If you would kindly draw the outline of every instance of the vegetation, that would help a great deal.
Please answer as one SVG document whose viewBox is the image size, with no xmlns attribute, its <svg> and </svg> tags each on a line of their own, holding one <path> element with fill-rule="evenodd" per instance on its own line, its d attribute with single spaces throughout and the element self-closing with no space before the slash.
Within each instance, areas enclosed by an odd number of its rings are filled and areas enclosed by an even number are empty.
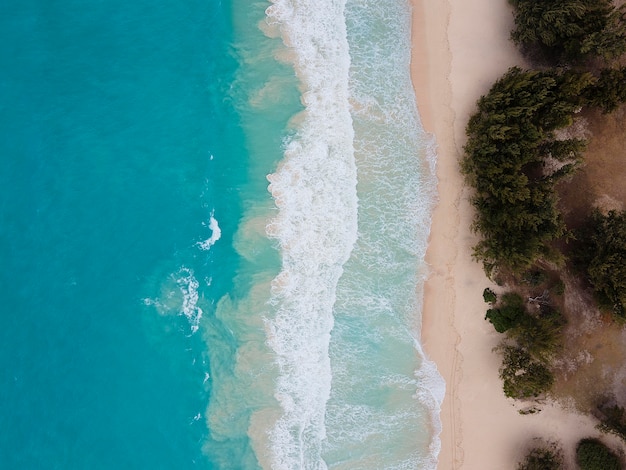
<svg viewBox="0 0 626 470">
<path fill-rule="evenodd" d="M 601 306 L 609 308 L 619 319 L 626 319 L 626 212 L 619 212 L 612 211 L 605 215 L 596 210 L 590 217 L 585 227 L 580 234 L 582 245 L 579 256 L 579 260 L 593 286 Z"/>
<path fill-rule="evenodd" d="M 626 35 L 624 23 L 626 13 L 624 7 L 614 7 L 612 0 L 508 0 L 514 8 L 515 24 L 511 37 L 527 54 L 540 59 L 563 64 L 580 63 L 596 57 L 608 60 L 616 58 L 626 52 Z"/>
<path fill-rule="evenodd" d="M 517 470 L 561 470 L 563 467 L 563 460 L 561 455 L 558 451 L 546 448 L 533 448 L 526 456 L 523 462 L 518 465 Z"/>
<path fill-rule="evenodd" d="M 517 294 L 511 293 L 507 293 L 502 296 L 501 305 L 497 308 L 488 309 L 486 314 L 485 319 L 491 322 L 498 333 L 503 333 L 519 324 L 523 317 L 527 316 L 523 303 L 523 299 Z"/>
<path fill-rule="evenodd" d="M 578 444 L 576 450 L 576 461 L 581 470 L 621 470 L 622 466 L 618 457 L 606 446 L 596 439 L 583 439 Z"/>
<path fill-rule="evenodd" d="M 551 371 L 542 363 L 534 360 L 528 352 L 520 347 L 506 345 L 501 347 L 503 355 L 503 362 L 499 371 L 500 377 L 503 381 L 503 389 L 506 396 L 512 398 L 518 399 L 535 398 L 549 391 L 554 381 L 554 377 Z"/>
<path fill-rule="evenodd" d="M 598 409 L 604 417 L 601 421 L 601 423 L 596 427 L 603 432 L 614 434 L 626 442 L 626 420 L 624 414 L 626 410 L 622 407 L 615 405 L 613 406 L 603 406 Z"/>
<path fill-rule="evenodd" d="M 483 298 L 485 302 L 491 304 L 495 304 L 497 301 L 497 296 L 495 292 L 489 288 L 485 288 L 483 292 Z"/>
<path fill-rule="evenodd" d="M 519 322 L 508 333 L 509 338 L 514 339 L 519 347 L 523 349 L 527 352 L 534 358 L 542 362 L 547 363 L 560 349 L 562 345 L 562 333 L 565 322 L 564 318 L 558 311 L 546 306 L 538 316 L 527 314 L 521 317 Z"/>
<path fill-rule="evenodd" d="M 585 99 L 588 105 L 599 108 L 605 113 L 611 112 L 617 109 L 620 104 L 626 102 L 626 66 L 619 68 L 606 68 L 601 71 L 595 83 L 585 91 Z"/>
<path fill-rule="evenodd" d="M 475 247 L 474 255 L 482 261 L 488 276 L 496 269 L 502 268 L 521 273 L 527 270 L 540 258 L 557 259 L 558 255 L 551 247 L 551 242 L 567 233 L 562 218 L 556 206 L 557 198 L 554 189 L 555 182 L 572 172 L 581 161 L 585 142 L 580 139 L 557 139 L 553 131 L 572 125 L 574 113 L 582 103 L 584 91 L 594 83 L 593 75 L 587 73 L 527 71 L 514 67 L 495 83 L 487 95 L 478 100 L 478 111 L 471 117 L 467 127 L 468 141 L 465 147 L 466 156 L 462 162 L 462 171 L 475 190 L 472 202 L 477 211 L 474 227 L 482 235 L 482 239 Z M 545 164 L 548 159 L 558 162 L 550 170 Z"/>
</svg>

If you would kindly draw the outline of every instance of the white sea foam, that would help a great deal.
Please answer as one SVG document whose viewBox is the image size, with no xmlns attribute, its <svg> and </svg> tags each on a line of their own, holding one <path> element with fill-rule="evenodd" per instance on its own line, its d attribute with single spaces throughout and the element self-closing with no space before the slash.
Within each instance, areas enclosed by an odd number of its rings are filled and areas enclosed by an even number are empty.
<svg viewBox="0 0 626 470">
<path fill-rule="evenodd" d="M 221 230 L 217 221 L 214 216 L 214 213 L 211 213 L 208 226 L 211 231 L 211 236 L 207 239 L 203 241 L 197 243 L 201 250 L 205 251 L 210 249 L 221 237 Z"/>
<path fill-rule="evenodd" d="M 435 469 L 439 450 L 440 410 L 444 384 L 433 363 L 426 360 L 419 344 L 421 295 L 426 274 L 424 263 L 435 191 L 433 140 L 421 130 L 409 72 L 410 50 L 410 13 L 406 3 L 369 0 L 347 0 L 346 11 L 351 60 L 350 95 L 355 133 L 355 155 L 359 178 L 359 238 L 338 285 L 330 352 L 333 370 L 332 390 L 326 415 L 328 437 L 322 453 L 330 469 Z"/>
<path fill-rule="evenodd" d="M 192 270 L 183 266 L 176 275 L 176 282 L 182 295 L 182 303 L 180 306 L 180 313 L 186 317 L 190 324 L 192 333 L 194 333 L 199 329 L 199 325 L 203 312 L 201 308 L 198 305 L 199 296 L 198 291 L 199 283 L 196 279 Z"/>
<path fill-rule="evenodd" d="M 324 420 L 326 404 L 330 392 L 331 374 L 328 352 L 336 285 L 356 239 L 356 172 L 353 153 L 353 132 L 348 100 L 348 72 L 350 64 L 342 2 L 276 0 L 267 10 L 267 22 L 280 30 L 282 39 L 293 54 L 281 54 L 282 59 L 291 58 L 301 88 L 304 110 L 298 118 L 294 136 L 285 143 L 284 158 L 276 172 L 268 177 L 269 187 L 279 212 L 267 227 L 267 234 L 279 242 L 282 262 L 281 272 L 272 282 L 271 309 L 266 318 L 267 343 L 274 353 L 278 372 L 275 396 L 280 406 L 280 413 L 271 425 L 269 432 L 269 465 L 274 469 L 322 469 L 327 467 L 321 457 L 322 442 L 326 435 Z"/>
</svg>

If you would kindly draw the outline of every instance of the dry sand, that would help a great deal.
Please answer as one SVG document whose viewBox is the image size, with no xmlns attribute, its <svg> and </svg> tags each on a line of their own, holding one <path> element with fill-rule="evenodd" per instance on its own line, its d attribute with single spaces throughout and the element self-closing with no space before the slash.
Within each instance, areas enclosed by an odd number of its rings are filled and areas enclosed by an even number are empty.
<svg viewBox="0 0 626 470">
<path fill-rule="evenodd" d="M 427 259 L 431 271 L 424 297 L 423 342 L 427 353 L 436 363 L 448 386 L 441 414 L 443 429 L 441 436 L 442 444 L 438 468 L 442 470 L 459 469 L 494 470 L 513 469 L 536 438 L 560 442 L 564 447 L 566 463 L 572 462 L 575 443 L 582 437 L 599 436 L 591 419 L 546 403 L 538 414 L 522 415 L 518 412 L 525 404 L 504 398 L 498 374 L 499 357 L 491 351 L 502 338 L 484 319 L 486 305 L 481 297 L 484 287 L 494 287 L 485 276 L 480 265 L 471 259 L 471 248 L 477 239 L 471 231 L 472 211 L 458 166 L 465 138 L 464 130 L 477 99 L 488 91 L 492 83 L 511 66 L 525 63 L 508 38 L 512 25 L 512 15 L 506 0 L 413 0 L 413 47 L 412 72 L 421 118 L 426 130 L 435 134 L 438 146 L 439 203 L 434 213 Z"/>
</svg>

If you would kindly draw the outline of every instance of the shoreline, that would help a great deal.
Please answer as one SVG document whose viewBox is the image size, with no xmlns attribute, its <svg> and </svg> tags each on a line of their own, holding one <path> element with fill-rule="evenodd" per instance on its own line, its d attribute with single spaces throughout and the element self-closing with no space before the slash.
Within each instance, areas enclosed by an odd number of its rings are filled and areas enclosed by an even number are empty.
<svg viewBox="0 0 626 470">
<path fill-rule="evenodd" d="M 481 297 L 484 287 L 497 288 L 485 275 L 480 264 L 472 259 L 472 248 L 478 239 L 470 229 L 474 213 L 458 165 L 465 139 L 465 127 L 479 97 L 511 66 L 528 66 L 508 38 L 514 21 L 507 0 L 443 0 L 439 2 L 412 0 L 412 46 L 411 73 L 422 126 L 437 139 L 437 157 L 438 199 L 433 214 L 426 261 L 430 273 L 424 288 L 422 323 L 422 344 L 429 359 L 434 361 L 446 384 L 446 391 L 441 410 L 441 449 L 437 468 L 447 470 L 460 468 L 494 470 L 510 468 L 522 459 L 537 438 L 550 442 L 562 442 L 566 464 L 573 462 L 575 444 L 581 437 L 600 436 L 591 418 L 549 403 L 541 406 L 542 411 L 532 415 L 519 414 L 530 404 L 505 398 L 498 374 L 500 359 L 492 350 L 502 338 L 484 318 L 487 306 Z"/>
</svg>

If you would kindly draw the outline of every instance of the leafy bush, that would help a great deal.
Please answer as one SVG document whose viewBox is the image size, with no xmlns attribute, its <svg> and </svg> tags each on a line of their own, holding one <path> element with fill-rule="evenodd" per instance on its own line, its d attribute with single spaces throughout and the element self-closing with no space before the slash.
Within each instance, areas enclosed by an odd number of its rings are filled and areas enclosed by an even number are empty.
<svg viewBox="0 0 626 470">
<path fill-rule="evenodd" d="M 529 353 L 520 347 L 510 346 L 502 346 L 503 358 L 502 366 L 499 371 L 500 377 L 503 381 L 503 389 L 506 396 L 512 398 L 521 399 L 537 397 L 549 391 L 554 382 L 554 377 L 551 371 L 543 364 L 534 360 Z"/>
<path fill-rule="evenodd" d="M 578 444 L 576 450 L 576 460 L 581 470 L 621 470 L 622 466 L 618 457 L 606 446 L 596 439 L 583 439 Z"/>
<path fill-rule="evenodd" d="M 579 253 L 579 260 L 586 271 L 589 279 L 593 286 L 599 301 L 600 305 L 611 309 L 616 316 L 621 319 L 626 319 L 626 212 L 619 212 L 611 211 L 606 216 L 595 210 L 580 234 L 582 248 Z"/>
<path fill-rule="evenodd" d="M 601 71 L 596 83 L 585 91 L 585 97 L 589 105 L 600 108 L 605 114 L 614 111 L 618 106 L 626 101 L 626 66 L 619 68 L 606 68 Z"/>
<path fill-rule="evenodd" d="M 600 406 L 599 411 L 605 416 L 597 427 L 600 431 L 614 434 L 626 442 L 626 430 L 625 409 L 617 405 L 612 406 Z"/>
<path fill-rule="evenodd" d="M 545 448 L 534 448 L 529 452 L 525 458 L 525 460 L 518 465 L 517 470 L 561 470 L 563 466 L 562 456 L 557 451 Z"/>
<path fill-rule="evenodd" d="M 522 281 L 532 286 L 537 286 L 547 281 L 548 277 L 545 272 L 536 269 L 534 270 L 530 270 L 524 273 L 522 277 Z"/>
<path fill-rule="evenodd" d="M 497 296 L 494 291 L 489 288 L 485 288 L 483 292 L 483 298 L 486 303 L 495 304 L 497 300 Z"/>
<path fill-rule="evenodd" d="M 562 333 L 565 322 L 565 318 L 561 315 L 559 311 L 551 308 L 544 308 L 543 313 L 537 316 L 527 314 L 521 317 L 516 325 L 508 331 L 508 336 L 516 341 L 518 345 L 526 351 L 533 357 L 543 362 L 547 362 L 559 351 L 562 346 Z"/>
<path fill-rule="evenodd" d="M 527 314 L 523 304 L 523 300 L 518 294 L 512 293 L 507 293 L 502 296 L 501 306 L 494 308 L 488 310 L 486 314 L 485 319 L 491 322 L 498 333 L 503 333 L 519 324 L 523 317 L 528 315 Z"/>
</svg>

